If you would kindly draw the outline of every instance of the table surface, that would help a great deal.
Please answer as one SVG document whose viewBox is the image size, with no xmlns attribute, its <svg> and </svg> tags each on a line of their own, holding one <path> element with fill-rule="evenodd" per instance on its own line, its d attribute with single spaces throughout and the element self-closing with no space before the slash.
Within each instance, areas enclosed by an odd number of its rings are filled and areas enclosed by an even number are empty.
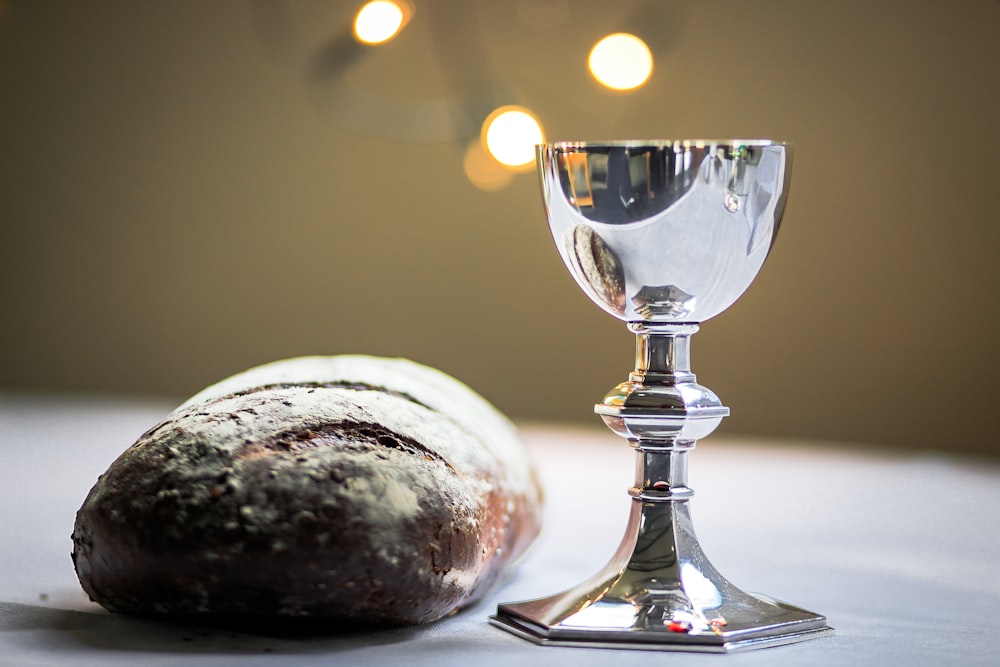
<svg viewBox="0 0 1000 667">
<path fill-rule="evenodd" d="M 73 519 L 88 489 L 116 456 L 173 407 L 162 402 L 105 398 L 0 395 L 0 666 L 106 666 L 329 665 L 602 665 L 640 659 L 644 665 L 811 665 L 1000 665 L 1000 465 L 994 462 L 863 450 L 827 444 L 708 438 L 691 455 L 692 512 L 703 548 L 723 575 L 745 590 L 761 592 L 827 616 L 837 635 L 797 644 L 723 656 L 535 646 L 486 623 L 498 603 L 541 597 L 573 586 L 600 569 L 620 541 L 631 500 L 625 494 L 633 475 L 633 455 L 620 439 L 605 430 L 523 424 L 522 433 L 539 466 L 547 494 L 546 529 L 507 581 L 479 604 L 441 622 L 407 629 L 275 636 L 239 629 L 217 629 L 109 614 L 86 598 L 76 579 L 69 556 Z"/>
</svg>

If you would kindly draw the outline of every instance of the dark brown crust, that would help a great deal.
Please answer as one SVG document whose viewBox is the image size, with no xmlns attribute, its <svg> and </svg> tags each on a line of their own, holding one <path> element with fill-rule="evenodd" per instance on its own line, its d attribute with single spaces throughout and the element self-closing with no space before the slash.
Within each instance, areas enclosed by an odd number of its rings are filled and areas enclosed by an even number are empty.
<svg viewBox="0 0 1000 667">
<path fill-rule="evenodd" d="M 538 516 L 529 498 L 488 480 L 458 474 L 454 466 L 429 445 L 368 420 L 315 424 L 226 448 L 209 441 L 190 441 L 179 456 L 174 443 L 185 439 L 181 418 L 151 430 L 108 469 L 80 508 L 73 536 L 73 559 L 81 582 L 90 597 L 112 611 L 141 614 L 327 618 L 369 623 L 418 623 L 436 619 L 481 596 L 538 532 Z M 386 497 L 403 490 L 406 502 Z"/>
<path fill-rule="evenodd" d="M 390 448 L 418 456 L 430 461 L 437 461 L 444 464 L 451 472 L 455 472 L 451 465 L 436 453 L 413 438 L 396 433 L 378 424 L 370 422 L 347 422 L 313 429 L 302 429 L 284 432 L 264 441 L 245 443 L 235 455 L 234 460 L 245 457 L 258 456 L 280 453 L 289 453 L 324 447 L 340 447 L 347 448 L 363 446 Z"/>
</svg>

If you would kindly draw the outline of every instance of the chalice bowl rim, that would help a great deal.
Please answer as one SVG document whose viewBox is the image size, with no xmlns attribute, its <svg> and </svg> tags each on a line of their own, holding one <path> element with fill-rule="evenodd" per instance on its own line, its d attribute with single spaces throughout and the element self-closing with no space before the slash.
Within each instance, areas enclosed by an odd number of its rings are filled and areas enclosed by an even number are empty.
<svg viewBox="0 0 1000 667">
<path fill-rule="evenodd" d="M 689 138 L 681 139 L 659 138 L 635 139 L 581 140 L 558 139 L 535 144 L 536 151 L 543 147 L 566 148 L 637 147 L 660 146 L 671 146 L 677 148 L 702 148 L 714 146 L 740 146 L 757 147 L 780 146 L 792 147 L 795 143 L 787 140 L 762 137 L 754 138 Z"/>
</svg>

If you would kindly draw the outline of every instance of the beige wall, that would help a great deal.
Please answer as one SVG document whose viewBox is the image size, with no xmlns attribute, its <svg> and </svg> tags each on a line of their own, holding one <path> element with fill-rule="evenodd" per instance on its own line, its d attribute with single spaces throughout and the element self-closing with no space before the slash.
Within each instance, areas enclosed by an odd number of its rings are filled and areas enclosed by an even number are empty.
<svg viewBox="0 0 1000 667">
<path fill-rule="evenodd" d="M 183 397 L 234 371 L 285 356 L 353 352 L 406 356 L 441 368 L 468 382 L 515 418 L 595 421 L 589 406 L 628 373 L 633 345 L 627 330 L 588 302 L 560 265 L 545 224 L 535 177 L 526 173 L 500 193 L 479 192 L 463 176 L 462 146 L 401 141 L 347 132 L 315 101 L 317 90 L 296 60 L 349 21 L 351 3 L 293 2 L 299 37 L 283 44 L 262 41 L 253 4 L 242 2 L 0 2 L 0 389 L 105 392 Z M 370 94 L 434 98 L 448 92 L 426 16 L 446 35 L 481 34 L 483 57 L 513 99 L 537 110 L 551 139 L 764 136 L 793 140 L 797 148 L 791 200 L 776 250 L 746 297 L 703 328 L 693 341 L 694 370 L 734 411 L 723 432 L 817 438 L 895 446 L 999 453 L 997 289 L 1000 285 L 998 90 L 1000 3 L 990 0 L 943 2 L 706 1 L 668 4 L 574 2 L 558 27 L 530 27 L 517 20 L 514 3 L 476 3 L 473 19 L 445 17 L 450 3 L 417 2 L 417 15 L 400 38 L 351 70 L 349 82 Z M 602 93 L 586 76 L 582 57 L 603 31 L 644 28 L 658 55 L 654 79 L 632 95 Z"/>
</svg>

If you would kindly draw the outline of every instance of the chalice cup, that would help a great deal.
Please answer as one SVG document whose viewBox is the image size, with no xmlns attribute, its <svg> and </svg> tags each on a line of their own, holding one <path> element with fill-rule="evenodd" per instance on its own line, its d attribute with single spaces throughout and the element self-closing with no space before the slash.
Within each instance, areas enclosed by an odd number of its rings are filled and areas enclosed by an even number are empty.
<svg viewBox="0 0 1000 667">
<path fill-rule="evenodd" d="M 595 412 L 637 452 L 635 484 L 627 491 L 633 500 L 624 540 L 603 570 L 575 588 L 550 597 L 500 605 L 490 622 L 538 644 L 716 652 L 780 645 L 832 634 L 824 616 L 770 598 L 738 589 L 712 566 L 697 541 L 688 507 L 693 491 L 687 484 L 687 456 L 697 441 L 714 431 L 729 411 L 714 392 L 697 383 L 689 362 L 689 341 L 701 322 L 721 313 L 747 289 L 766 259 L 776 235 L 789 190 L 792 151 L 790 144 L 766 140 L 563 142 L 537 146 L 537 160 L 548 220 L 559 254 L 581 289 L 601 308 L 625 322 L 636 337 L 635 369 L 595 407 Z"/>
</svg>

